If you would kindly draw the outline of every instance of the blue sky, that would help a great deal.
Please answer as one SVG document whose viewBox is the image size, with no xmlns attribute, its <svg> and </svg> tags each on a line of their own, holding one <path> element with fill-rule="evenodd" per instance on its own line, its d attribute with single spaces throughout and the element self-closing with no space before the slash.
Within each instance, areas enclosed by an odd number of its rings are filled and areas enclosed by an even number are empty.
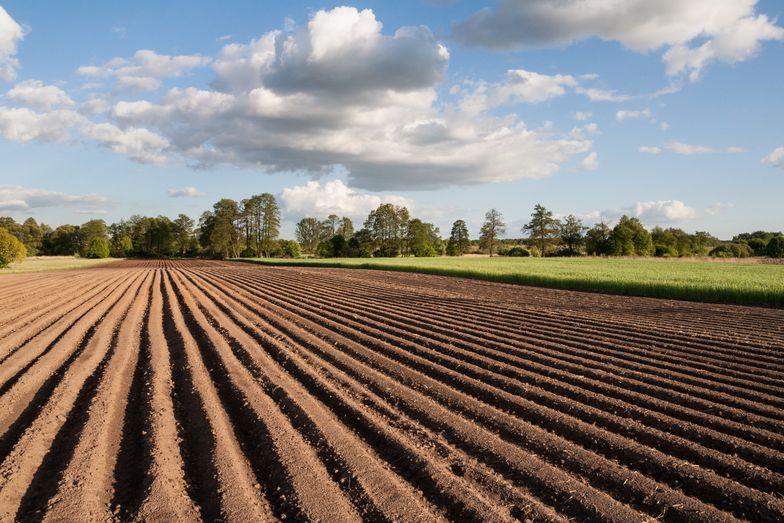
<svg viewBox="0 0 784 523">
<path fill-rule="evenodd" d="M 0 1 L 0 214 L 22 219 L 31 216 L 51 224 L 80 223 L 97 216 L 112 222 L 135 213 L 197 216 L 220 197 L 243 198 L 263 191 L 277 194 L 284 209 L 283 235 L 292 236 L 294 222 L 304 215 L 346 214 L 359 221 L 381 200 L 403 204 L 447 233 L 453 219 L 464 218 L 475 235 L 485 211 L 494 206 L 504 213 L 513 238 L 538 201 L 558 214 L 575 213 L 589 224 L 630 213 L 649 225 L 677 226 L 727 237 L 745 230 L 784 228 L 780 196 L 784 187 L 784 28 L 784 2 L 755 0 L 627 1 L 611 12 L 598 0 L 575 9 L 568 2 L 458 1 L 358 2 L 346 5 L 291 2 L 61 2 Z"/>
</svg>

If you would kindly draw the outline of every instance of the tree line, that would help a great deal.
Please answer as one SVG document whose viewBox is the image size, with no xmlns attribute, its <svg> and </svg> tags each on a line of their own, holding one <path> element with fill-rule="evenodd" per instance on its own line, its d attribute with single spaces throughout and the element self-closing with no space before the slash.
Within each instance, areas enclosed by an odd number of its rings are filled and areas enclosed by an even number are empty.
<svg viewBox="0 0 784 523">
<path fill-rule="evenodd" d="M 9 217 L 0 217 L 0 266 L 35 255 L 75 255 L 94 258 L 115 257 L 189 257 L 201 256 L 220 258 L 256 257 L 298 257 L 302 255 L 324 257 L 460 256 L 469 253 L 509 256 L 646 256 L 677 257 L 690 256 L 743 257 L 755 256 L 784 257 L 784 235 L 780 232 L 758 231 L 736 235 L 731 241 L 722 241 L 706 232 L 687 233 L 681 229 L 656 227 L 648 231 L 637 218 L 624 216 L 612 227 L 602 221 L 592 227 L 584 226 L 582 220 L 571 214 L 561 219 L 538 203 L 517 238 L 506 238 L 507 227 L 503 215 L 495 208 L 487 212 L 476 239 L 471 239 L 465 220 L 455 220 L 447 238 L 442 240 L 438 226 L 411 216 L 407 207 L 385 203 L 372 210 L 360 229 L 356 230 L 351 219 L 333 214 L 322 220 L 310 216 L 302 218 L 295 226 L 296 241 L 279 238 L 281 210 L 273 194 L 263 193 L 240 201 L 221 199 L 201 215 L 197 222 L 183 213 L 172 219 L 165 216 L 149 217 L 137 215 L 109 225 L 102 219 L 90 220 L 80 225 L 62 225 L 54 229 L 31 218 L 19 223 Z"/>
</svg>

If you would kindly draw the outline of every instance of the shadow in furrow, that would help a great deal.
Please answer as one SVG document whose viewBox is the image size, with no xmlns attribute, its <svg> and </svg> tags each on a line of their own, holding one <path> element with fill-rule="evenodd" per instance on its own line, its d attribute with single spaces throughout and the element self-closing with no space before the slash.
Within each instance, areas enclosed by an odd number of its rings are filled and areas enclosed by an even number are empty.
<svg viewBox="0 0 784 523">
<path fill-rule="evenodd" d="M 151 285 L 147 297 L 147 303 L 142 321 L 138 358 L 133 374 L 127 402 L 117 460 L 114 471 L 114 491 L 111 505 L 123 521 L 131 520 L 138 511 L 145 497 L 152 480 L 151 472 L 153 460 L 152 453 L 152 440 L 151 397 L 153 392 L 150 385 L 152 376 L 149 329 L 150 309 L 153 289 Z"/>
<path fill-rule="evenodd" d="M 164 335 L 169 351 L 172 379 L 172 397 L 176 422 L 178 427 L 179 445 L 184 467 L 186 486 L 189 495 L 200 509 L 203 521 L 217 521 L 223 519 L 219 493 L 221 488 L 216 467 L 214 462 L 216 441 L 201 399 L 196 391 L 191 370 L 185 352 L 184 339 L 175 324 L 170 302 L 161 277 L 160 289 L 163 299 L 163 327 Z"/>
<path fill-rule="evenodd" d="M 226 411 L 233 427 L 235 436 L 242 450 L 248 458 L 252 469 L 262 487 L 273 511 L 279 517 L 296 521 L 307 520 L 308 516 L 302 513 L 296 489 L 292 482 L 289 472 L 274 449 L 274 442 L 265 424 L 247 406 L 242 392 L 232 383 L 229 374 L 211 341 L 201 325 L 197 322 L 184 302 L 182 295 L 176 284 L 172 285 L 187 327 L 195 340 L 199 351 L 215 387 L 222 405 Z"/>
</svg>

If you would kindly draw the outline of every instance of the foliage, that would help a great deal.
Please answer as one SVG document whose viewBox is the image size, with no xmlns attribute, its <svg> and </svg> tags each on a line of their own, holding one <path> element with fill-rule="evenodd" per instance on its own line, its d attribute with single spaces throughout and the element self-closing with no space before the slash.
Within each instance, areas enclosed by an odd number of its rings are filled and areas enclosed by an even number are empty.
<svg viewBox="0 0 784 523">
<path fill-rule="evenodd" d="M 585 237 L 585 245 L 587 254 L 592 255 L 606 256 L 611 254 L 612 250 L 612 246 L 611 239 L 612 229 L 603 222 L 601 222 L 588 230 Z"/>
<path fill-rule="evenodd" d="M 296 224 L 295 232 L 296 238 L 303 251 L 308 254 L 314 254 L 322 237 L 322 223 L 314 217 L 305 217 Z"/>
<path fill-rule="evenodd" d="M 27 255 L 27 250 L 23 243 L 20 241 L 5 228 L 0 228 L 0 268 L 5 268 L 11 263 L 23 261 Z"/>
<path fill-rule="evenodd" d="M 464 220 L 457 220 L 453 223 L 447 247 L 447 254 L 451 256 L 461 256 L 465 253 L 470 241 L 469 231 Z"/>
<path fill-rule="evenodd" d="M 784 258 L 784 236 L 778 236 L 770 239 L 767 244 L 766 249 L 767 255 L 772 258 Z"/>
<path fill-rule="evenodd" d="M 490 209 L 485 215 L 485 220 L 480 230 L 480 245 L 488 250 L 491 258 L 493 255 L 498 238 L 505 234 L 506 226 L 501 213 L 495 209 Z"/>
<path fill-rule="evenodd" d="M 745 258 L 751 256 L 751 250 L 747 244 L 743 243 L 723 243 L 710 251 L 709 256 L 721 258 Z"/>
<path fill-rule="evenodd" d="M 279 248 L 282 256 L 288 258 L 299 258 L 301 255 L 300 245 L 296 241 L 290 240 L 278 240 Z"/>
<path fill-rule="evenodd" d="M 386 203 L 371 211 L 363 227 L 369 232 L 372 239 L 374 250 L 373 255 L 377 257 L 396 257 L 404 251 L 404 240 L 408 233 L 408 227 L 410 216 L 408 208 Z"/>
<path fill-rule="evenodd" d="M 610 238 L 610 242 L 611 254 L 618 256 L 648 256 L 654 254 L 654 247 L 650 233 L 645 229 L 637 218 L 630 218 L 624 215 L 613 229 Z"/>
<path fill-rule="evenodd" d="M 543 205 L 537 204 L 534 209 L 534 211 L 531 215 L 531 221 L 527 224 L 523 226 L 523 233 L 530 232 L 530 238 L 534 244 L 538 247 L 543 256 L 547 254 L 547 247 L 558 237 L 560 224 L 553 216 L 552 212 L 548 211 Z"/>
<path fill-rule="evenodd" d="M 101 259 L 109 257 L 110 253 L 110 248 L 109 243 L 105 237 L 96 236 L 91 240 L 86 252 L 86 257 L 92 259 Z"/>
<path fill-rule="evenodd" d="M 440 237 L 438 228 L 417 218 L 409 221 L 404 245 L 406 254 L 412 254 L 417 257 L 431 257 L 440 254 L 442 242 Z"/>
<path fill-rule="evenodd" d="M 584 244 L 584 231 L 588 228 L 583 226 L 582 221 L 570 213 L 562 223 L 558 224 L 558 235 L 565 248 L 565 255 L 572 256 L 579 254 L 579 248 Z"/>
<path fill-rule="evenodd" d="M 531 255 L 529 250 L 519 246 L 513 247 L 505 251 L 504 255 L 512 257 L 530 257 Z"/>
</svg>

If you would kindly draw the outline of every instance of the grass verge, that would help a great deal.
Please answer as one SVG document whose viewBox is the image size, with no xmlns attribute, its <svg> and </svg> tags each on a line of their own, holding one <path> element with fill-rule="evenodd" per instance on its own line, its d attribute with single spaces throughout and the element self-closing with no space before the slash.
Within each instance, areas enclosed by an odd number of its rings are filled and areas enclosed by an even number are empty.
<svg viewBox="0 0 784 523">
<path fill-rule="evenodd" d="M 309 259 L 237 259 L 233 260 L 267 265 L 372 269 L 414 272 L 565 289 L 611 293 L 635 296 L 681 299 L 704 302 L 784 307 L 784 265 L 766 264 L 715 263 L 711 262 L 651 259 L 573 258 L 516 258 L 445 257 L 439 258 Z"/>
<path fill-rule="evenodd" d="M 0 275 L 7 274 L 15 274 L 37 272 L 44 272 L 71 269 L 90 267 L 99 265 L 118 260 L 118 258 L 92 259 L 69 256 L 42 256 L 28 258 L 21 263 L 12 263 L 8 267 L 0 269 Z"/>
</svg>

